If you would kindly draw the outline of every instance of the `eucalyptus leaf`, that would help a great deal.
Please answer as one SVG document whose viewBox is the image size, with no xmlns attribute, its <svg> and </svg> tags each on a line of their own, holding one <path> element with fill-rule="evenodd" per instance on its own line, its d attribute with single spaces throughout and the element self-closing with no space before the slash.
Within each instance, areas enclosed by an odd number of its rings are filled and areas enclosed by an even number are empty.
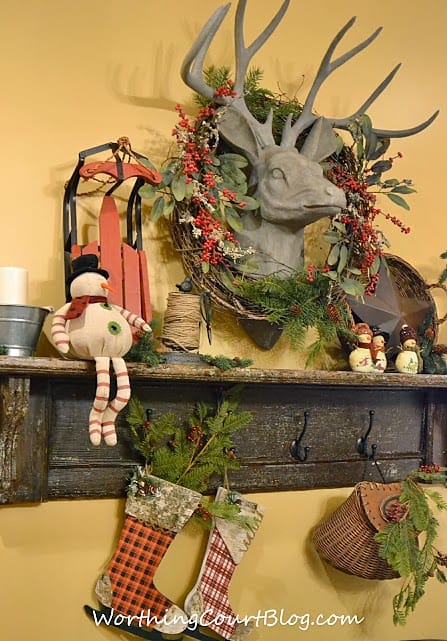
<svg viewBox="0 0 447 641">
<path fill-rule="evenodd" d="M 151 212 L 150 216 L 151 220 L 156 221 L 164 215 L 165 204 L 165 200 L 163 196 L 160 196 L 154 201 Z"/>
<path fill-rule="evenodd" d="M 141 198 L 146 198 L 150 199 L 154 197 L 158 190 L 157 187 L 151 184 L 147 183 L 145 183 L 138 191 L 139 194 Z"/>
<path fill-rule="evenodd" d="M 392 166 L 392 162 L 389 160 L 382 160 L 375 162 L 370 168 L 372 172 L 377 173 L 383 173 L 384 171 L 388 171 Z"/>
<path fill-rule="evenodd" d="M 385 194 L 389 199 L 397 205 L 402 207 L 407 210 L 410 210 L 410 207 L 404 198 L 403 198 L 397 194 L 390 192 L 389 192 Z"/>
<path fill-rule="evenodd" d="M 370 272 L 373 276 L 373 274 L 377 274 L 379 272 L 381 265 L 381 258 L 377 253 L 372 264 L 370 268 Z"/>
<path fill-rule="evenodd" d="M 346 233 L 346 226 L 345 224 L 335 220 L 332 223 L 334 227 L 343 233 Z"/>
<path fill-rule="evenodd" d="M 416 193 L 416 190 L 407 186 L 408 185 L 398 185 L 391 190 L 392 193 L 398 193 L 405 194 Z"/>
<path fill-rule="evenodd" d="M 347 263 L 348 257 L 348 251 L 347 246 L 343 244 L 340 248 L 339 259 L 337 267 L 337 271 L 340 275 L 342 273 Z"/>
<path fill-rule="evenodd" d="M 332 248 L 328 256 L 326 261 L 328 265 L 334 265 L 338 262 L 340 251 L 340 246 L 341 245 L 337 244 L 332 247 Z"/>
<path fill-rule="evenodd" d="M 356 275 L 361 275 L 361 270 L 355 267 L 348 267 L 347 270 L 348 271 L 353 274 Z"/>
<path fill-rule="evenodd" d="M 171 185 L 171 190 L 175 199 L 178 201 L 182 201 L 185 197 L 186 193 L 186 189 L 185 176 L 182 174 L 176 174 L 172 180 Z"/>
<path fill-rule="evenodd" d="M 185 198 L 189 200 L 193 195 L 194 191 L 194 182 L 192 181 L 188 183 L 185 183 Z"/>
<path fill-rule="evenodd" d="M 374 185 L 379 183 L 381 178 L 381 174 L 379 173 L 372 173 L 365 177 L 365 183 L 368 185 Z"/>
<path fill-rule="evenodd" d="M 323 233 L 322 237 L 324 241 L 330 244 L 333 244 L 338 242 L 339 240 L 339 236 L 336 232 L 332 231 L 328 231 L 324 233 Z"/>
<path fill-rule="evenodd" d="M 232 273 L 227 269 L 221 267 L 219 276 L 220 280 L 224 287 L 234 293 L 236 293 L 237 289 L 234 283 L 234 277 Z"/>
<path fill-rule="evenodd" d="M 244 156 L 237 154 L 231 153 L 220 154 L 219 158 L 222 163 L 228 161 L 233 164 L 240 168 L 248 167 L 248 161 Z"/>
<path fill-rule="evenodd" d="M 241 197 L 239 202 L 235 202 L 234 205 L 244 211 L 253 211 L 259 208 L 259 201 L 256 199 L 252 197 L 246 196 L 242 196 L 244 197 Z M 240 202 L 242 202 L 246 204 L 242 207 L 240 207 Z"/>
<path fill-rule="evenodd" d="M 365 156 L 368 161 L 372 159 L 371 157 L 374 153 L 376 150 L 378 142 L 377 135 L 372 131 L 370 131 L 368 135 L 366 137 Z"/>
<path fill-rule="evenodd" d="M 324 275 L 334 281 L 338 279 L 338 275 L 336 271 L 331 270 L 327 272 L 324 272 Z"/>
<path fill-rule="evenodd" d="M 386 152 L 390 145 L 390 138 L 379 138 L 375 150 L 371 150 L 371 151 L 368 155 L 368 160 L 376 160 L 382 156 Z"/>
<path fill-rule="evenodd" d="M 366 138 L 367 138 L 371 135 L 372 129 L 372 122 L 370 117 L 366 114 L 363 114 L 359 116 L 358 120 L 362 131 L 365 137 Z"/>
<path fill-rule="evenodd" d="M 173 211 L 175 206 L 175 202 L 176 202 L 174 198 L 170 197 L 171 198 L 165 199 L 163 211 L 163 217 L 167 217 L 171 215 Z"/>
<path fill-rule="evenodd" d="M 241 220 L 239 216 L 232 207 L 225 206 L 224 213 L 227 224 L 236 232 L 241 232 L 243 229 L 243 225 Z"/>
<path fill-rule="evenodd" d="M 171 170 L 161 171 L 162 180 L 162 184 L 166 186 L 170 185 L 174 176 L 174 174 Z"/>
<path fill-rule="evenodd" d="M 340 284 L 341 288 L 349 295 L 354 296 L 362 296 L 364 293 L 364 286 L 358 281 L 353 279 L 345 278 Z"/>
<path fill-rule="evenodd" d="M 390 188 L 394 187 L 398 185 L 400 181 L 398 179 L 392 178 L 394 179 L 389 179 L 385 180 L 382 184 L 382 187 L 386 188 Z"/>
<path fill-rule="evenodd" d="M 207 274 L 209 271 L 210 265 L 208 262 L 202 261 L 201 264 L 202 273 Z"/>
</svg>

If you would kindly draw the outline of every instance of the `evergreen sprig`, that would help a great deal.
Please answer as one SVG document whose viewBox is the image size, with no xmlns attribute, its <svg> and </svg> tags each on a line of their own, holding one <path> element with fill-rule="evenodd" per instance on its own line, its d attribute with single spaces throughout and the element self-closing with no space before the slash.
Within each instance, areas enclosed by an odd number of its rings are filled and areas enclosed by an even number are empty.
<svg viewBox="0 0 447 641">
<path fill-rule="evenodd" d="M 220 518 L 229 521 L 243 529 L 250 530 L 254 530 L 259 523 L 259 519 L 242 515 L 238 504 L 231 501 L 231 492 L 227 500 L 216 500 L 212 501 L 207 497 L 203 497 L 202 501 L 194 514 L 194 520 L 208 529 L 212 528 L 214 518 Z"/>
<path fill-rule="evenodd" d="M 214 356 L 208 355 L 200 354 L 200 359 L 207 363 L 216 367 L 222 371 L 227 371 L 236 368 L 243 368 L 251 366 L 253 363 L 253 359 L 244 359 L 237 357 L 232 358 L 221 355 Z"/>
<path fill-rule="evenodd" d="M 405 507 L 398 520 L 390 522 L 383 530 L 375 535 L 376 541 L 380 544 L 379 555 L 395 569 L 403 579 L 400 591 L 393 597 L 393 621 L 395 625 L 404 625 L 408 617 L 424 594 L 427 581 L 434 576 L 442 583 L 447 583 L 447 577 L 443 569 L 447 564 L 447 556 L 439 552 L 435 545 L 439 527 L 439 523 L 432 511 L 432 504 L 438 510 L 447 510 L 447 504 L 439 493 L 422 487 L 420 482 L 441 482 L 446 485 L 446 469 L 435 466 L 425 467 L 412 473 L 401 482 L 401 493 L 398 501 Z"/>
<path fill-rule="evenodd" d="M 280 144 L 284 125 L 291 113 L 294 121 L 301 114 L 303 106 L 297 99 L 289 97 L 283 93 L 275 93 L 261 85 L 264 73 L 259 67 L 250 67 L 247 72 L 244 82 L 244 100 L 249 110 L 259 122 L 265 122 L 271 111 L 273 112 L 272 131 L 276 144 Z M 232 81 L 233 74 L 231 68 L 227 66 L 217 66 L 212 65 L 204 69 L 204 78 L 206 83 L 214 89 L 224 86 L 228 86 Z M 205 107 L 211 104 L 210 100 L 199 94 L 194 94 L 194 101 L 201 107 Z M 305 134 L 298 138 L 298 147 L 302 144 Z"/>
<path fill-rule="evenodd" d="M 125 357 L 125 360 L 129 362 L 141 362 L 151 367 L 158 365 L 165 362 L 165 356 L 157 351 L 160 342 L 153 336 L 153 333 L 143 332 L 139 332 L 136 337 L 136 342 L 134 342 L 131 348 Z M 151 326 L 154 330 L 154 325 L 152 322 Z"/>
<path fill-rule="evenodd" d="M 333 295 L 333 284 L 322 271 L 307 268 L 299 271 L 286 278 L 275 274 L 254 280 L 239 278 L 236 285 L 240 295 L 263 310 L 269 322 L 283 328 L 293 348 L 304 349 L 307 332 L 312 327 L 317 331 L 317 338 L 308 348 L 306 366 L 310 365 L 320 353 L 324 352 L 330 342 L 335 340 L 340 333 L 349 335 L 349 315 L 343 300 Z"/>
<path fill-rule="evenodd" d="M 131 397 L 127 419 L 134 447 L 142 454 L 147 472 L 166 480 L 200 492 L 204 491 L 208 486 L 211 478 L 216 473 L 222 476 L 229 470 L 239 468 L 239 462 L 235 456 L 232 437 L 235 432 L 247 426 L 252 418 L 251 413 L 237 411 L 238 402 L 235 389 L 222 399 L 216 408 L 202 402 L 198 403 L 186 426 L 172 413 L 167 413 L 153 420 L 147 413 L 142 404 L 136 397 Z"/>
</svg>

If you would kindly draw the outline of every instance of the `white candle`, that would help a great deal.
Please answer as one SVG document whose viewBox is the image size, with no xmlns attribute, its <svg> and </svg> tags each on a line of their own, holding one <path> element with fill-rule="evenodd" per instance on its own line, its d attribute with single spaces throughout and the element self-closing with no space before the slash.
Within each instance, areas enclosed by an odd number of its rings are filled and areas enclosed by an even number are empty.
<svg viewBox="0 0 447 641">
<path fill-rule="evenodd" d="M 27 305 L 28 297 L 28 273 L 25 268 L 13 266 L 0 267 L 0 305 Z"/>
</svg>

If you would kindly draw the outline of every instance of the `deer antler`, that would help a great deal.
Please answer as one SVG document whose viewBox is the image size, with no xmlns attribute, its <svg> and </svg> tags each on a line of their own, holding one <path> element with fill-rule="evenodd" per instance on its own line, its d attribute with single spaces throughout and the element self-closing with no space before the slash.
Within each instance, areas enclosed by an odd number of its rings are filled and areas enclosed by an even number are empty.
<svg viewBox="0 0 447 641">
<path fill-rule="evenodd" d="M 285 147 L 294 146 L 299 135 L 316 121 L 318 116 L 313 113 L 313 105 L 318 91 L 323 83 L 336 69 L 344 64 L 372 43 L 382 30 L 381 26 L 367 38 L 338 58 L 332 60 L 334 51 L 346 33 L 357 20 L 354 16 L 336 35 L 330 44 L 322 60 L 316 77 L 304 104 L 301 114 L 292 126 L 292 117 L 290 113 L 283 130 L 281 145 Z M 334 128 L 347 129 L 348 123 L 364 113 L 389 85 L 402 64 L 398 64 L 393 69 L 360 107 L 350 116 L 338 119 L 328 119 Z M 432 116 L 422 123 L 412 128 L 401 130 L 387 130 L 373 129 L 372 131 L 376 136 L 385 137 L 406 137 L 417 133 L 429 126 L 438 115 L 439 109 Z"/>
<path fill-rule="evenodd" d="M 218 104 L 228 106 L 232 112 L 232 118 L 235 118 L 235 112 L 239 112 L 237 117 L 242 116 L 249 125 L 257 145 L 263 147 L 267 145 L 275 144 L 272 131 L 272 124 L 273 112 L 272 110 L 264 123 L 260 123 L 250 112 L 244 100 L 244 82 L 250 60 L 268 39 L 281 21 L 289 6 L 291 0 L 284 0 L 280 8 L 270 22 L 254 41 L 247 47 L 245 43 L 243 28 L 247 0 L 239 0 L 235 18 L 235 55 L 236 69 L 234 89 L 235 97 L 216 96 L 213 88 L 204 81 L 203 76 L 205 58 L 211 43 L 230 7 L 230 4 L 226 4 L 215 11 L 202 29 L 195 43 L 184 59 L 181 70 L 181 76 L 185 84 L 208 99 L 213 100 Z"/>
<path fill-rule="evenodd" d="M 201 95 L 210 100 L 214 100 L 219 104 L 226 104 L 228 98 L 215 96 L 215 90 L 205 82 L 203 77 L 204 67 L 204 61 L 211 43 L 214 37 L 230 8 L 231 3 L 228 3 L 220 7 L 213 13 L 200 32 L 194 44 L 185 57 L 181 69 L 181 76 L 186 85 Z"/>
</svg>

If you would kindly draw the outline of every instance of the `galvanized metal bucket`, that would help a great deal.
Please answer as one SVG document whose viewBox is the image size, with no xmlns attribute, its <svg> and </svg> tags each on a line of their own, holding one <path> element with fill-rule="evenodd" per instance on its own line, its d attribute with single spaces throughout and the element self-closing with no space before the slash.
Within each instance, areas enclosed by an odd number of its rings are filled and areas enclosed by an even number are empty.
<svg viewBox="0 0 447 641">
<path fill-rule="evenodd" d="M 0 346 L 5 349 L 7 355 L 16 356 L 32 356 L 37 346 L 37 343 L 46 317 L 50 310 L 45 308 L 23 305 L 0 305 Z"/>
</svg>

